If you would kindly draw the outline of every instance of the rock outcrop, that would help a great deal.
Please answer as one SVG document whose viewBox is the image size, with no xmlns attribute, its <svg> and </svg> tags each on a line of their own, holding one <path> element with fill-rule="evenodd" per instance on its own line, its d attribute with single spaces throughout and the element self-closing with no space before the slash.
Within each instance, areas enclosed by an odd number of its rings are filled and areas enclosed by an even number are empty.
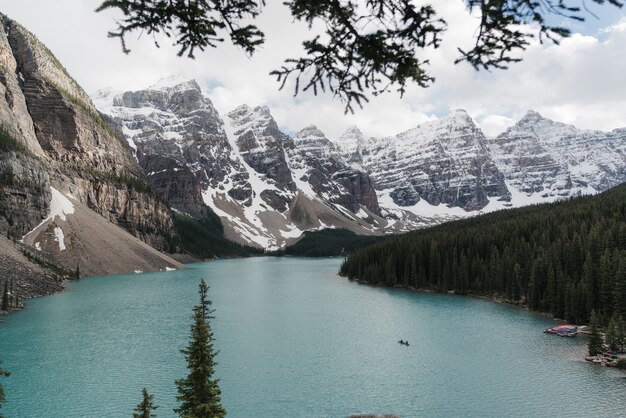
<svg viewBox="0 0 626 418">
<path fill-rule="evenodd" d="M 626 180 L 626 130 L 620 129 L 608 132 L 581 130 L 569 125 L 552 121 L 533 111 L 529 111 L 523 118 L 512 127 L 487 143 L 496 163 L 501 169 L 510 186 L 527 195 L 533 195 L 545 201 L 582 194 L 588 194 L 606 190 Z"/>
<path fill-rule="evenodd" d="M 328 154 L 324 149 L 333 145 L 325 137 L 314 151 L 297 138 L 293 138 L 281 131 L 267 107 L 239 106 L 222 119 L 209 99 L 203 93 L 196 81 L 172 76 L 144 90 L 122 93 L 103 91 L 97 93 L 94 99 L 99 108 L 120 126 L 156 193 L 171 206 L 198 219 L 204 211 L 211 210 L 221 217 L 227 237 L 237 242 L 274 250 L 298 238 L 304 230 L 321 228 L 325 226 L 347 228 L 362 233 L 373 233 L 375 228 L 372 222 L 380 212 L 372 181 L 367 175 L 345 164 L 338 153 Z M 381 217 L 375 221 L 385 223 Z"/>
<path fill-rule="evenodd" d="M 13 20 L 0 14 L 0 93 L 0 231 L 4 234 L 18 239 L 51 226 L 54 222 L 55 199 L 52 190 L 71 197 L 85 212 L 82 218 L 93 225 L 101 222 L 115 234 L 131 234 L 148 249 L 148 244 L 161 250 L 174 250 L 175 236 L 170 209 L 150 189 L 142 169 L 134 158 L 126 141 L 105 121 L 88 96 L 47 48 L 31 33 Z M 65 225 L 65 229 L 53 229 L 57 243 L 60 236 L 68 236 L 68 243 L 62 250 L 62 257 L 55 253 L 53 257 L 65 268 L 73 270 L 76 265 L 107 254 L 107 245 L 95 249 L 69 237 L 79 232 L 74 229 L 79 223 Z M 103 263 L 97 268 L 85 267 L 85 271 L 95 274 L 134 270 L 132 257 L 126 256 L 116 260 L 114 272 Z M 151 266 L 151 262 L 140 263 L 145 269 L 156 269 L 179 264 L 165 258 Z M 130 252 L 132 248 L 121 244 L 116 250 Z M 96 241 L 100 238 L 83 234 L 82 238 Z M 41 255 L 50 254 L 40 246 Z"/>
<path fill-rule="evenodd" d="M 480 210 L 488 204 L 490 199 L 509 200 L 510 196 L 502 174 L 492 159 L 485 144 L 486 138 L 465 111 L 458 110 L 439 120 L 428 122 L 394 137 L 384 139 L 376 143 L 363 158 L 362 166 L 369 172 L 380 190 L 387 190 L 394 203 L 401 207 L 414 205 L 421 199 L 434 206 L 442 204 L 451 207 L 458 207 L 468 211 Z"/>
</svg>

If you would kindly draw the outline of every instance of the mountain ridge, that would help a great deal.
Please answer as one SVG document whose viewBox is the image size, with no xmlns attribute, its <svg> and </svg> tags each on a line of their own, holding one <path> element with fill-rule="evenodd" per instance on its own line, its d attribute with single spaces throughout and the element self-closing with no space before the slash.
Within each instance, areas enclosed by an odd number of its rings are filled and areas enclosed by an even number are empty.
<svg viewBox="0 0 626 418">
<path fill-rule="evenodd" d="M 226 168 L 222 161 L 215 164 L 216 171 L 226 176 L 202 191 L 204 203 L 220 216 L 231 240 L 274 250 L 294 242 L 304 231 L 325 228 L 347 228 L 359 234 L 383 234 L 403 232 L 495 210 L 557 200 L 604 190 L 626 180 L 625 128 L 606 133 L 584 130 L 550 120 L 531 110 L 516 124 L 495 137 L 486 137 L 465 110 L 457 108 L 442 118 L 425 122 L 401 133 L 380 138 L 367 137 L 354 125 L 337 138 L 327 138 L 321 130 L 311 123 L 303 123 L 304 128 L 291 136 L 281 130 L 269 107 L 241 105 L 222 117 L 216 110 L 214 116 L 222 128 L 233 163 Z M 124 107 L 105 105 L 99 109 L 110 112 L 112 117 Z M 595 140 L 602 141 L 603 147 L 593 149 L 588 145 Z M 600 164 L 613 149 L 619 152 L 608 158 L 609 164 Z M 208 100 L 198 83 L 193 82 L 194 88 Z M 183 160 L 179 163 L 189 166 L 194 164 Z M 188 87 L 192 81 L 181 79 Z"/>
</svg>

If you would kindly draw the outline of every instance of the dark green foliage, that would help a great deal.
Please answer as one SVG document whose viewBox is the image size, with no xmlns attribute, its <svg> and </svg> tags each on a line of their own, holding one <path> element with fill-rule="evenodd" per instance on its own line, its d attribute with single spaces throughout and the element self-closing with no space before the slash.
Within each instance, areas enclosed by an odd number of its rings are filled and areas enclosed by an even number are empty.
<svg viewBox="0 0 626 418">
<path fill-rule="evenodd" d="M 590 356 L 595 356 L 603 352 L 603 339 L 600 333 L 600 325 L 598 317 L 594 310 L 591 315 L 590 328 L 590 333 L 588 341 L 588 352 Z"/>
<path fill-rule="evenodd" d="M 264 40 L 264 35 L 256 26 L 241 24 L 245 19 L 258 17 L 265 0 L 256 1 L 252 0 L 225 1 L 217 0 L 183 1 L 161 0 L 105 0 L 96 11 L 112 8 L 120 9 L 125 15 L 125 19 L 119 22 L 117 31 L 109 32 L 109 36 L 120 38 L 124 52 L 130 52 L 126 46 L 125 37 L 127 33 L 135 31 L 145 32 L 149 35 L 156 33 L 163 33 L 169 37 L 175 37 L 175 45 L 179 47 L 179 55 L 186 54 L 193 58 L 195 48 L 203 50 L 207 47 L 215 47 L 224 40 L 221 34 L 227 34 L 234 45 L 243 49 L 251 55 Z"/>
<path fill-rule="evenodd" d="M 626 370 L 626 358 L 620 358 L 617 362 L 617 366 L 619 369 Z"/>
<path fill-rule="evenodd" d="M 76 268 L 74 275 L 75 280 L 79 280 L 81 277 L 80 268 L 78 262 Z"/>
<path fill-rule="evenodd" d="M 295 76 L 295 94 L 309 90 L 316 94 L 320 91 L 329 91 L 345 103 L 347 112 L 368 101 L 368 93 L 375 95 L 395 88 L 402 94 L 409 82 L 424 87 L 430 85 L 434 78 L 426 72 L 429 60 L 419 58 L 420 54 L 439 47 L 446 24 L 431 5 L 420 5 L 410 0 L 289 0 L 284 2 L 294 19 L 316 27 L 325 27 L 324 35 L 303 41 L 304 57 L 287 59 L 281 68 L 272 72 L 284 88 L 287 78 Z M 117 29 L 108 36 L 120 38 L 124 52 L 129 52 L 124 39 L 130 32 L 163 33 L 179 47 L 179 53 L 193 57 L 194 50 L 218 46 L 227 35 L 235 45 L 251 55 L 264 43 L 264 34 L 256 25 L 243 23 L 259 16 L 266 1 L 260 0 L 221 1 L 215 0 L 105 0 L 97 10 L 118 9 L 125 15 L 118 23 Z M 475 69 L 507 68 L 509 64 L 520 60 L 518 53 L 526 49 L 537 34 L 541 43 L 545 39 L 555 42 L 570 35 L 567 19 L 582 21 L 591 13 L 562 0 L 513 0 L 507 1 L 465 0 L 468 11 L 479 15 L 474 47 L 466 51 L 459 49 L 460 57 L 456 62 L 468 61 Z M 622 0 L 590 0 L 599 5 L 608 3 L 621 8 Z M 562 26 L 554 26 L 548 23 L 549 18 L 562 18 Z M 533 31 L 524 30 L 521 25 L 533 26 Z"/>
<path fill-rule="evenodd" d="M 154 402 L 154 396 L 149 394 L 146 388 L 143 388 L 142 393 L 143 397 L 142 401 L 134 408 L 133 418 L 157 418 L 157 415 L 151 412 L 159 408 Z"/>
<path fill-rule="evenodd" d="M 1 310 L 6 311 L 10 310 L 9 309 L 9 294 L 8 279 L 5 279 L 4 289 L 1 304 Z"/>
<path fill-rule="evenodd" d="M 306 231 L 298 242 L 288 247 L 283 251 L 275 253 L 278 255 L 285 255 L 311 257 L 342 256 L 369 245 L 382 241 L 388 237 L 374 236 L 366 236 L 358 235 L 351 231 L 343 229 L 325 229 L 320 231 Z"/>
<path fill-rule="evenodd" d="M 581 324 L 589 321 L 592 310 L 596 310 L 604 325 L 615 312 L 626 318 L 626 184 L 601 194 L 550 204 L 502 211 L 407 234 L 360 250 L 348 256 L 341 268 L 341 274 L 356 280 L 382 285 L 397 276 L 399 286 L 499 297 Z M 414 258 L 417 264 L 415 269 L 406 267 Z"/>
<path fill-rule="evenodd" d="M 604 340 L 606 344 L 611 351 L 619 351 L 619 346 L 618 348 L 615 332 L 615 324 L 613 318 L 609 321 L 609 322 L 606 328 Z"/>
<path fill-rule="evenodd" d="M 354 112 L 353 104 L 361 105 L 368 101 L 367 92 L 377 95 L 389 90 L 394 85 L 402 96 L 409 81 L 426 88 L 435 79 L 424 70 L 428 61 L 419 59 L 414 52 L 430 48 L 437 48 L 441 40 L 441 34 L 446 28 L 445 22 L 439 18 L 431 5 L 418 6 L 407 0 L 369 0 L 365 11 L 361 12 L 358 2 L 330 0 L 294 0 L 286 2 L 295 18 L 312 26 L 316 22 L 322 22 L 326 29 L 323 37 L 318 36 L 303 42 L 305 57 L 288 59 L 283 67 L 272 72 L 281 83 L 281 90 L 290 76 L 295 75 L 295 92 L 311 90 L 315 93 L 328 90 L 346 104 L 346 111 Z"/>
<path fill-rule="evenodd" d="M 12 135 L 10 131 L 2 124 L 0 124 L 0 152 L 8 152 L 12 151 L 17 152 L 22 152 L 26 149 L 23 143 L 22 143 Z"/>
<path fill-rule="evenodd" d="M 611 319 L 608 326 L 607 331 L 606 342 L 613 351 L 623 352 L 626 351 L 626 323 L 621 315 L 615 314 Z"/>
<path fill-rule="evenodd" d="M 6 399 L 3 386 L 0 382 L 0 409 L 1 409 Z M 0 377 L 8 377 L 10 376 L 10 372 L 6 371 L 7 370 L 2 369 L 1 364 L 2 366 L 2 362 L 0 359 Z M 3 415 L 1 411 L 0 412 L 0 418 L 3 418 Z"/>
<path fill-rule="evenodd" d="M 191 326 L 191 334 L 188 346 L 181 350 L 185 357 L 189 373 L 187 377 L 176 381 L 178 392 L 177 400 L 181 403 L 175 410 L 181 417 L 198 418 L 218 418 L 223 417 L 227 414 L 221 404 L 221 391 L 218 384 L 219 380 L 214 378 L 215 364 L 214 358 L 217 354 L 213 346 L 213 333 L 210 327 L 210 320 L 214 319 L 214 311 L 210 307 L 213 303 L 207 298 L 208 287 L 202 279 L 199 287 L 200 303 L 193 308 L 193 322 Z"/>
<path fill-rule="evenodd" d="M 264 254 L 262 250 L 237 244 L 225 238 L 222 224 L 219 218 L 214 212 L 210 211 L 200 220 L 191 217 L 187 215 L 175 212 L 173 218 L 175 231 L 179 239 L 176 243 L 184 252 L 201 259 L 208 259 L 218 257 L 241 257 Z"/>
</svg>

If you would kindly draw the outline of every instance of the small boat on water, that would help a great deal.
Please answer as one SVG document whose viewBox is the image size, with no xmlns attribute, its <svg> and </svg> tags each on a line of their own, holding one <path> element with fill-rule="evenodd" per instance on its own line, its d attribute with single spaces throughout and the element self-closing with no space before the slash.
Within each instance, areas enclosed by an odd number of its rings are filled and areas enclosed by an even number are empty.
<svg viewBox="0 0 626 418">
<path fill-rule="evenodd" d="M 409 346 L 409 342 L 407 341 L 400 340 L 397 342 L 403 345 L 408 346 Z"/>
<path fill-rule="evenodd" d="M 559 325 L 554 327 L 550 328 L 544 330 L 544 334 L 545 333 L 553 335 L 557 335 L 561 337 L 575 337 L 578 332 L 578 327 L 574 325 Z"/>
</svg>

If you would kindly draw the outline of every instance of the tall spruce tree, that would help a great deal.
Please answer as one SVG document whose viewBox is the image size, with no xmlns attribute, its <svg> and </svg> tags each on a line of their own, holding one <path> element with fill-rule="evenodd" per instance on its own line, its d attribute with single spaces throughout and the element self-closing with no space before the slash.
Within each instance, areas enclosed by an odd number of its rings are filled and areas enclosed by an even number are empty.
<svg viewBox="0 0 626 418">
<path fill-rule="evenodd" d="M 4 418 L 4 417 L 1 410 L 4 403 L 6 399 L 2 383 L 0 383 L 0 418 Z M 8 377 L 10 376 L 10 372 L 6 371 L 7 370 L 2 369 L 1 364 L 2 366 L 2 362 L 0 359 L 0 377 Z"/>
<path fill-rule="evenodd" d="M 3 295 L 1 303 L 1 309 L 5 311 L 9 311 L 9 288 L 8 279 L 5 279 L 5 281 Z"/>
<path fill-rule="evenodd" d="M 626 323 L 623 318 L 621 314 L 616 314 L 613 319 L 615 336 L 615 343 L 617 351 L 622 352 L 626 350 Z"/>
<path fill-rule="evenodd" d="M 157 415 L 151 412 L 159 408 L 154 402 L 154 396 L 149 394 L 146 388 L 143 388 L 142 393 L 143 397 L 142 401 L 134 408 L 133 418 L 157 418 Z"/>
<path fill-rule="evenodd" d="M 622 315 L 623 317 L 626 316 L 626 258 L 621 258 L 618 267 L 615 280 L 613 312 L 616 312 Z"/>
<path fill-rule="evenodd" d="M 595 356 L 601 353 L 603 349 L 603 341 L 602 337 L 600 333 L 600 328 L 599 319 L 595 311 L 592 311 L 591 316 L 590 329 L 590 333 L 588 343 L 588 352 L 590 356 Z"/>
<path fill-rule="evenodd" d="M 193 308 L 193 321 L 190 328 L 191 334 L 187 348 L 180 350 L 185 356 L 189 373 L 187 377 L 176 381 L 178 392 L 177 400 L 181 403 L 174 411 L 182 417 L 189 418 L 220 418 L 225 416 L 226 412 L 221 403 L 221 391 L 218 384 L 219 380 L 214 378 L 215 367 L 217 363 L 213 360 L 217 354 L 213 346 L 213 333 L 210 327 L 210 320 L 215 318 L 211 315 L 215 312 L 210 307 L 213 303 L 207 298 L 208 287 L 202 279 L 199 286 L 200 303 Z"/>
<path fill-rule="evenodd" d="M 617 351 L 620 349 L 617 345 L 616 335 L 615 330 L 615 323 L 612 317 L 606 328 L 604 340 L 606 345 L 608 346 L 611 351 Z"/>
</svg>

